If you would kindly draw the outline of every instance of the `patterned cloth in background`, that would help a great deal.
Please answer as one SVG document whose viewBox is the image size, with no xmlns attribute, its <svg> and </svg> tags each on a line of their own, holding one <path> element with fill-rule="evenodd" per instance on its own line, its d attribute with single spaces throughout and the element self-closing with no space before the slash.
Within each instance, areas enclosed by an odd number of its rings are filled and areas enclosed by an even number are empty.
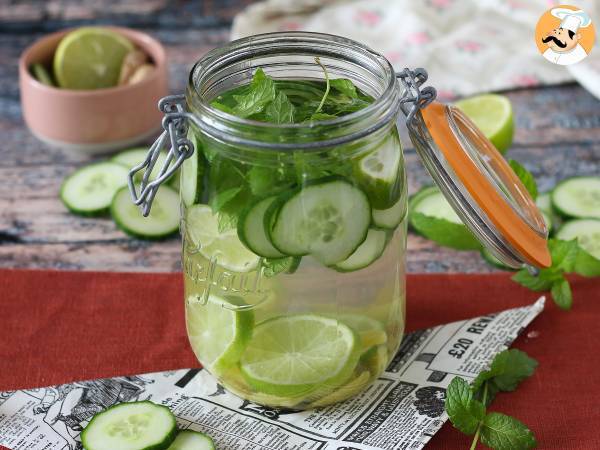
<svg viewBox="0 0 600 450">
<path fill-rule="evenodd" d="M 547 0 L 282 0 L 268 0 L 250 6 L 233 20 L 232 39 L 266 32 L 292 30 L 303 30 L 329 33 L 348 37 L 366 44 L 386 56 L 398 70 L 404 67 L 423 67 L 428 70 L 431 82 L 438 90 L 439 98 L 446 99 L 483 92 L 566 82 L 574 80 L 567 68 L 549 63 L 539 54 L 534 41 L 535 26 L 539 18 L 547 9 L 561 3 Z M 600 12 L 600 0 L 576 1 L 578 6 L 587 11 L 600 29 L 600 18 L 594 12 Z"/>
</svg>

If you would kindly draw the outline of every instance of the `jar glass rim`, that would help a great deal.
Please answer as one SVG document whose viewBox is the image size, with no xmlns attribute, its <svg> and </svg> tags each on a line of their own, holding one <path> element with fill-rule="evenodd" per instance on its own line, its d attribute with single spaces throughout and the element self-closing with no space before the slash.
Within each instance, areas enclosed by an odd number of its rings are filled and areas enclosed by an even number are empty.
<svg viewBox="0 0 600 450">
<path fill-rule="evenodd" d="M 236 40 L 209 52 L 196 62 L 190 72 L 188 83 L 188 94 L 192 95 L 193 106 L 208 117 L 210 121 L 218 121 L 228 123 L 232 126 L 243 126 L 266 130 L 271 129 L 283 131 L 309 130 L 318 127 L 342 127 L 375 117 L 384 124 L 392 117 L 396 117 L 399 109 L 399 87 L 394 69 L 391 64 L 383 55 L 356 41 L 331 34 L 295 31 L 260 34 Z M 332 119 L 290 124 L 278 124 L 239 117 L 212 107 L 209 100 L 202 90 L 202 84 L 197 81 L 208 71 L 250 58 L 244 57 L 243 52 L 251 52 L 263 47 L 265 52 L 270 50 L 274 53 L 282 52 L 287 48 L 291 49 L 302 44 L 316 44 L 343 48 L 361 57 L 362 67 L 368 64 L 370 72 L 385 79 L 385 88 L 374 97 L 374 101 L 363 109 Z M 322 55 L 342 60 L 349 57 L 342 52 L 332 53 Z M 317 45 L 312 45 L 313 52 L 318 53 Z"/>
</svg>

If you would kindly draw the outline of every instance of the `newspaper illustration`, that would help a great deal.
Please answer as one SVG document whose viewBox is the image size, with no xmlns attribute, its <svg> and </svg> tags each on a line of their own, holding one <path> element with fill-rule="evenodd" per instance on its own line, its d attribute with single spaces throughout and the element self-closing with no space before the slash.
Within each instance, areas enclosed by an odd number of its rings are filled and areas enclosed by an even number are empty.
<svg viewBox="0 0 600 450">
<path fill-rule="evenodd" d="M 57 386 L 0 393 L 0 444 L 12 450 L 39 450 L 43 449 L 80 450 L 79 434 L 95 414 L 116 403 L 140 400 L 149 400 L 169 407 L 177 417 L 179 429 L 191 429 L 209 433 L 219 450 L 377 450 L 422 449 L 447 419 L 444 409 L 446 388 L 455 375 L 470 381 L 489 364 L 495 355 L 509 346 L 518 335 L 544 308 L 544 297 L 532 305 L 418 331 L 405 335 L 399 350 L 385 371 L 376 381 L 355 397 L 334 405 L 307 411 L 267 407 L 244 400 L 227 391 L 207 372 L 201 369 L 188 369 L 78 382 Z"/>
</svg>

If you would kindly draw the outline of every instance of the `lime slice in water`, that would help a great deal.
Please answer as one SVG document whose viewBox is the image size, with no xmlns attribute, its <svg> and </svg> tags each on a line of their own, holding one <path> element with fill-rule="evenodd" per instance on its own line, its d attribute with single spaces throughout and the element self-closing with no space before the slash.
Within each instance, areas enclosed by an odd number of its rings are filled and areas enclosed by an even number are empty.
<svg viewBox="0 0 600 450">
<path fill-rule="evenodd" d="M 237 230 L 233 229 L 223 232 L 219 232 L 217 216 L 213 214 L 210 206 L 199 204 L 189 208 L 186 217 L 186 230 L 190 239 L 192 244 L 199 249 L 203 256 L 210 260 L 215 260 L 218 265 L 228 270 L 239 272 L 247 272 L 256 268 L 259 262 L 259 257 L 247 249 L 238 237 Z"/>
<path fill-rule="evenodd" d="M 483 133 L 494 145 L 501 153 L 505 153 L 512 144 L 514 125 L 513 113 L 511 104 L 508 98 L 504 96 L 493 94 L 486 94 L 473 97 L 458 101 L 454 104 L 471 119 Z"/>
<path fill-rule="evenodd" d="M 186 311 L 186 320 L 189 340 L 200 361 L 204 365 L 216 375 L 223 373 L 223 371 L 237 363 L 252 335 L 254 320 L 253 310 L 244 309 L 245 304 L 241 298 L 231 296 L 226 298 L 210 295 L 206 304 L 199 303 L 196 298 L 189 299 Z"/>
<path fill-rule="evenodd" d="M 365 351 L 374 346 L 386 343 L 387 337 L 383 324 L 377 320 L 364 315 L 356 314 L 342 314 L 336 317 L 355 331 L 360 336 L 362 351 Z"/>
<path fill-rule="evenodd" d="M 60 87 L 68 89 L 86 90 L 112 87 L 117 85 L 122 63 L 126 54 L 134 49 L 133 44 L 125 37 L 109 29 L 97 27 L 84 27 L 71 32 L 64 37 L 59 44 L 54 57 L 54 74 Z"/>
<path fill-rule="evenodd" d="M 316 389 L 326 386 L 339 386 L 348 380 L 357 364 L 360 352 L 360 339 L 352 329 L 333 318 L 307 314 L 283 316 L 267 320 L 256 326 L 252 339 L 248 345 L 241 361 L 242 374 L 255 390 L 275 395 L 286 396 L 307 395 Z"/>
</svg>

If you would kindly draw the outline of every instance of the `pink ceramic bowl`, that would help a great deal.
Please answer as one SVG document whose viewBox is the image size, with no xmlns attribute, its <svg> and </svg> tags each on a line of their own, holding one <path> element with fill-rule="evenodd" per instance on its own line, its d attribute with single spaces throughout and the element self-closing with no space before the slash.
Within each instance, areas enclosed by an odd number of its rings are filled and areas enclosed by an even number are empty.
<svg viewBox="0 0 600 450">
<path fill-rule="evenodd" d="M 28 70 L 31 64 L 38 62 L 50 67 L 54 53 L 62 37 L 72 30 L 66 30 L 49 35 L 37 41 L 25 50 L 19 61 L 19 72 L 22 110 L 25 121 L 33 134 L 45 143 L 81 153 L 92 154 L 103 153 L 132 146 L 147 140 L 156 134 L 161 126 L 161 114 L 157 108 L 157 101 L 168 93 L 166 57 L 164 48 L 158 41 L 146 34 L 126 28 L 110 27 L 128 38 L 137 46 L 148 54 L 155 65 L 155 69 L 149 77 L 135 84 L 95 90 L 71 90 L 49 87 L 37 81 Z"/>
</svg>

